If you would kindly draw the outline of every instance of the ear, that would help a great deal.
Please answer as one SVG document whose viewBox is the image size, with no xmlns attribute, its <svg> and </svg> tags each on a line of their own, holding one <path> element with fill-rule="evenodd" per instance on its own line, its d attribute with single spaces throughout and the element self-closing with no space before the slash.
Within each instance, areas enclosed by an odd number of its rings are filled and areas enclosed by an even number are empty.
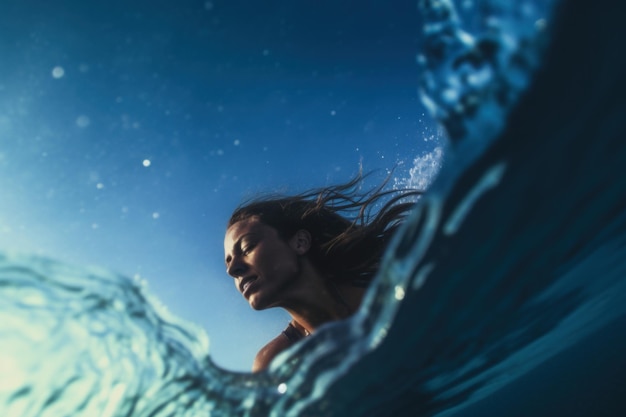
<svg viewBox="0 0 626 417">
<path fill-rule="evenodd" d="M 289 241 L 290 246 L 300 255 L 304 255 L 310 250 L 312 238 L 311 235 L 308 231 L 304 229 L 300 229 L 293 235 Z"/>
</svg>

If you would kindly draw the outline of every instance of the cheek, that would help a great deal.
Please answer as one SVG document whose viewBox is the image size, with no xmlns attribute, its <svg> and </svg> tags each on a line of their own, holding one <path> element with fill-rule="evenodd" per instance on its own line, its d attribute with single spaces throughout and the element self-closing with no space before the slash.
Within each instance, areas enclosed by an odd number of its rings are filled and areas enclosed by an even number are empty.
<svg viewBox="0 0 626 417">
<path fill-rule="evenodd" d="M 298 258 L 294 256 L 286 256 L 281 259 L 277 260 L 275 264 L 273 265 L 273 269 L 276 274 L 287 276 L 291 276 L 297 274 L 300 270 L 300 264 Z"/>
<path fill-rule="evenodd" d="M 298 257 L 291 251 L 281 246 L 277 247 L 265 248 L 256 252 L 254 258 L 250 259 L 250 262 L 259 273 L 280 279 L 279 277 L 286 275 L 292 275 L 296 273 L 300 270 Z"/>
</svg>

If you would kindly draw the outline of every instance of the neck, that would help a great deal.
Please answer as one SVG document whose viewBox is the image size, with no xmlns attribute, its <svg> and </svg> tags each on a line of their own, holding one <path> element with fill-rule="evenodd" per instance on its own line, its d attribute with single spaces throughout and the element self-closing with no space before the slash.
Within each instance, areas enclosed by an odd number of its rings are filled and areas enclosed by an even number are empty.
<svg viewBox="0 0 626 417">
<path fill-rule="evenodd" d="M 312 334 L 320 326 L 328 322 L 346 319 L 357 311 L 360 305 L 366 289 L 346 284 L 337 284 L 324 277 L 307 257 L 300 257 L 300 272 L 297 277 L 283 292 L 279 302 L 273 307 L 282 307 L 292 316 L 292 322 L 303 334 Z"/>
<path fill-rule="evenodd" d="M 311 334 L 320 326 L 328 322 L 346 319 L 356 312 L 364 295 L 365 289 L 346 285 L 337 285 L 331 282 L 311 292 L 312 288 L 302 292 L 300 297 L 295 298 L 284 306 L 292 318 L 295 326 L 305 334 Z"/>
</svg>

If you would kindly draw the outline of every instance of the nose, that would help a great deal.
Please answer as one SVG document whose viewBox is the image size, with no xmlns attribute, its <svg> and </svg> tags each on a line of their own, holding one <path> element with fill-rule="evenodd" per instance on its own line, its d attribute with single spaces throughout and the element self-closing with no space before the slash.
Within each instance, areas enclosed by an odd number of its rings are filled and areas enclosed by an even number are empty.
<svg viewBox="0 0 626 417">
<path fill-rule="evenodd" d="M 243 276 L 246 271 L 248 270 L 248 266 L 237 257 L 234 257 L 231 261 L 227 267 L 227 272 L 231 277 L 236 278 Z"/>
</svg>

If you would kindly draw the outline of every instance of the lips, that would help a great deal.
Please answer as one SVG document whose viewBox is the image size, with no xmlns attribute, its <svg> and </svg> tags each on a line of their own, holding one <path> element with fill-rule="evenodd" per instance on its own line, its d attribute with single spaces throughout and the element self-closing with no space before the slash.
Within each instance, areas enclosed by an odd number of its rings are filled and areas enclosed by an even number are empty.
<svg viewBox="0 0 626 417">
<path fill-rule="evenodd" d="M 249 276 L 251 277 L 246 277 L 241 280 L 239 284 L 239 289 L 241 293 L 245 296 L 245 294 L 247 290 L 250 286 L 258 277 L 256 276 Z"/>
</svg>

